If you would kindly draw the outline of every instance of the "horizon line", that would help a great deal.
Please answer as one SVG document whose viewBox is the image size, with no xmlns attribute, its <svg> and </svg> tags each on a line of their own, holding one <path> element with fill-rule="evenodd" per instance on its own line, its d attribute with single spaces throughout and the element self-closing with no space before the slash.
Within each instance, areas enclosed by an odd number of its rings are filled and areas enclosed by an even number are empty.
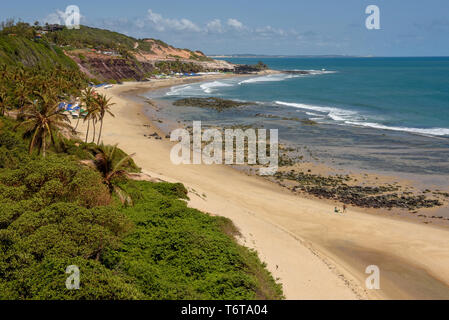
<svg viewBox="0 0 449 320">
<path fill-rule="evenodd" d="M 209 57 L 235 57 L 233 58 L 242 57 L 268 57 L 266 58 L 275 57 L 331 57 L 352 58 L 449 58 L 449 55 L 390 55 L 392 56 L 386 55 L 360 55 L 338 54 L 205 54 Z"/>
</svg>

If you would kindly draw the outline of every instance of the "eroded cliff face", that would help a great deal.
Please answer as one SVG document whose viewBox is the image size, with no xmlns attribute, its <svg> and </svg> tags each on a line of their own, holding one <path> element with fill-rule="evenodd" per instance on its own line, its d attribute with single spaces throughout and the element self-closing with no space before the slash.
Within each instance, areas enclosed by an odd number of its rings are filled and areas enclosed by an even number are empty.
<svg viewBox="0 0 449 320">
<path fill-rule="evenodd" d="M 222 60 L 216 60 L 209 58 L 201 51 L 193 51 L 186 49 L 180 49 L 166 44 L 160 41 L 152 39 L 146 39 L 145 42 L 151 46 L 151 52 L 147 52 L 141 51 L 135 54 L 136 59 L 141 62 L 146 63 L 150 62 L 154 64 L 154 63 L 162 61 L 179 61 L 183 63 L 193 63 L 202 67 L 206 71 L 234 71 L 235 65 Z"/>
<path fill-rule="evenodd" d="M 145 79 L 148 74 L 154 71 L 155 68 L 153 63 L 149 62 L 137 62 L 132 59 L 127 59 L 119 57 L 111 57 L 106 55 L 96 54 L 84 54 L 82 59 L 79 55 L 68 55 L 79 65 L 80 69 L 90 77 L 103 81 L 104 80 L 109 80 L 113 79 L 118 81 L 125 79 L 134 79 L 139 81 Z"/>
<path fill-rule="evenodd" d="M 146 60 L 174 60 L 178 59 L 185 60 L 195 60 L 208 59 L 202 52 L 198 51 L 193 51 L 186 49 L 182 49 L 176 48 L 165 43 L 164 42 L 152 39 L 144 39 L 145 43 L 151 47 L 151 52 L 147 52 L 141 51 L 140 54 L 136 55 L 138 59 L 142 58 Z M 135 45 L 136 49 L 139 49 L 138 44 Z"/>
<path fill-rule="evenodd" d="M 177 62 L 187 64 L 192 64 L 199 66 L 201 71 L 233 71 L 235 66 L 227 62 L 208 58 L 200 51 L 192 51 L 185 49 L 179 49 L 166 45 L 162 45 L 157 42 L 151 42 L 151 53 L 140 51 L 133 53 L 133 57 L 124 57 L 117 53 L 111 52 L 106 53 L 93 50 L 79 50 L 66 52 L 66 54 L 76 62 L 84 73 L 90 77 L 102 81 L 114 79 L 115 80 L 142 80 L 157 69 L 157 63 L 165 61 L 170 62 Z"/>
</svg>

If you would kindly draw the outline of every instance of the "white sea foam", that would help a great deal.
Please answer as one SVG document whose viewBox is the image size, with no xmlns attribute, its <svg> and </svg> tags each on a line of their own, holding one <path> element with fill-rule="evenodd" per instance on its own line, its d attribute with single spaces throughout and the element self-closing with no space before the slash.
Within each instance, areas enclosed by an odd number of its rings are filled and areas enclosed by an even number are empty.
<svg viewBox="0 0 449 320">
<path fill-rule="evenodd" d="M 388 126 L 378 123 L 361 121 L 364 119 L 361 115 L 354 111 L 341 109 L 332 107 L 325 107 L 305 104 L 297 103 L 291 103 L 279 101 L 275 101 L 276 104 L 286 106 L 298 108 L 306 110 L 313 110 L 322 113 L 331 119 L 342 124 L 357 126 L 367 127 L 384 130 L 400 131 L 424 135 L 439 136 L 449 136 L 449 128 L 417 128 L 397 126 Z M 309 112 L 305 112 L 307 114 L 315 116 L 316 115 Z"/>
<path fill-rule="evenodd" d="M 169 91 L 165 94 L 169 96 L 176 95 L 181 95 L 186 92 L 193 89 L 194 88 L 190 85 L 178 85 L 180 86 L 175 86 L 171 87 L 170 91 Z"/>
<path fill-rule="evenodd" d="M 332 74 L 337 73 L 337 71 L 327 70 L 304 70 L 308 72 L 309 72 L 310 75 L 315 75 Z M 297 71 L 301 71 L 299 70 L 294 70 Z"/>
<path fill-rule="evenodd" d="M 289 79 L 303 77 L 308 75 L 306 74 L 287 74 L 281 73 L 279 74 L 273 74 L 264 76 L 260 76 L 240 81 L 236 79 L 230 79 L 222 81 L 218 81 L 208 82 L 200 84 L 191 84 L 176 86 L 172 87 L 166 94 L 168 96 L 176 96 L 199 95 L 210 94 L 215 92 L 218 90 L 215 88 L 226 87 L 230 87 L 238 84 L 239 85 L 256 83 L 265 82 L 276 82 L 283 81 Z M 306 70 L 312 75 L 316 75 L 329 73 L 333 73 L 336 71 L 328 71 L 310 70 Z"/>
<path fill-rule="evenodd" d="M 300 77 L 302 75 L 282 74 L 272 74 L 274 75 L 261 76 L 244 80 L 240 82 L 239 81 L 239 85 L 251 83 L 266 82 L 274 82 L 283 81 L 288 79 Z"/>
<path fill-rule="evenodd" d="M 419 134 L 423 135 L 440 136 L 449 136 L 449 128 L 422 128 L 400 127 L 388 126 L 376 123 L 365 122 L 349 121 L 345 121 L 346 124 L 354 125 L 373 128 L 378 129 L 387 130 L 400 131 Z"/>
<path fill-rule="evenodd" d="M 316 113 L 310 112 L 304 112 L 308 115 L 317 117 L 315 116 L 323 116 L 321 115 Z"/>
<path fill-rule="evenodd" d="M 215 91 L 214 88 L 223 87 L 230 87 L 233 85 L 231 84 L 230 84 L 218 81 L 215 81 L 206 83 L 200 85 L 200 88 L 206 93 L 211 93 Z"/>
<path fill-rule="evenodd" d="M 338 71 L 322 70 L 291 70 L 294 71 L 306 71 L 309 73 L 307 74 L 290 74 L 286 73 L 274 74 L 265 76 L 261 76 L 245 80 L 239 82 L 240 85 L 244 84 L 262 82 L 275 82 L 282 81 L 293 78 L 305 77 L 309 75 L 313 75 L 332 74 L 337 72 Z"/>
<path fill-rule="evenodd" d="M 291 103 L 279 101 L 275 101 L 276 104 L 286 106 L 298 108 L 306 110 L 311 110 L 315 111 L 320 112 L 327 116 L 333 120 L 338 121 L 352 120 L 357 117 L 357 112 L 353 111 L 347 110 L 331 107 L 326 107 L 297 103 Z M 315 116 L 320 116 L 316 114 L 312 114 Z"/>
<path fill-rule="evenodd" d="M 199 95 L 210 94 L 216 91 L 215 88 L 224 87 L 229 87 L 235 84 L 216 81 L 208 82 L 200 84 L 192 84 L 176 86 L 172 87 L 166 94 L 168 96 L 180 96 Z"/>
</svg>

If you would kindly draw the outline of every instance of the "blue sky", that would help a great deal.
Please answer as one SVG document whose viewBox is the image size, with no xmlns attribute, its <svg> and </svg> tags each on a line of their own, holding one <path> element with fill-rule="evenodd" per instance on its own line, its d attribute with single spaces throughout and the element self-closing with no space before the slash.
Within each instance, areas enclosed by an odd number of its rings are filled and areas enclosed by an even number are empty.
<svg viewBox="0 0 449 320">
<path fill-rule="evenodd" d="M 388 56 L 449 56 L 449 0 L 345 0 L 341 1 L 333 0 L 237 0 L 218 1 L 212 0 L 172 0 L 158 1 L 126 0 L 118 1 L 106 0 L 34 1 L 14 0 L 0 3 L 0 20 L 13 17 L 31 22 L 38 21 L 57 21 L 68 5 L 77 5 L 80 9 L 82 17 L 82 24 L 109 29 L 140 38 L 147 37 L 158 38 L 178 47 L 203 50 L 206 54 L 221 54 L 244 53 L 292 55 L 333 54 Z M 380 9 L 381 30 L 368 30 L 365 26 L 365 8 L 369 5 L 377 5 Z"/>
</svg>

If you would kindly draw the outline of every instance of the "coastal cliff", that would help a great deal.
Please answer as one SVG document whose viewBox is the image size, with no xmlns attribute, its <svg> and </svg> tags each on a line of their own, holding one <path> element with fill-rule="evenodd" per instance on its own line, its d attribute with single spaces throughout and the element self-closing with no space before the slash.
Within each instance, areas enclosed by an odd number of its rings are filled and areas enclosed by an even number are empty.
<svg viewBox="0 0 449 320">
<path fill-rule="evenodd" d="M 57 65 L 66 68 L 79 69 L 92 80 L 105 81 L 143 80 L 153 75 L 175 72 L 185 73 L 215 71 L 234 71 L 235 65 L 224 61 L 211 59 L 201 52 L 177 48 L 157 39 L 138 39 L 115 32 L 83 26 L 78 30 L 70 30 L 60 26 L 33 27 L 22 22 L 3 29 L 0 35 L 0 64 L 50 69 Z"/>
<path fill-rule="evenodd" d="M 101 81 L 108 80 L 143 80 L 151 76 L 163 73 L 180 72 L 233 71 L 234 65 L 224 61 L 210 59 L 200 51 L 176 48 L 160 40 L 154 39 L 137 39 L 114 32 L 82 26 L 80 30 L 60 30 L 47 35 L 57 44 L 63 48 L 66 55 L 73 59 L 84 73 L 91 77 Z"/>
</svg>

